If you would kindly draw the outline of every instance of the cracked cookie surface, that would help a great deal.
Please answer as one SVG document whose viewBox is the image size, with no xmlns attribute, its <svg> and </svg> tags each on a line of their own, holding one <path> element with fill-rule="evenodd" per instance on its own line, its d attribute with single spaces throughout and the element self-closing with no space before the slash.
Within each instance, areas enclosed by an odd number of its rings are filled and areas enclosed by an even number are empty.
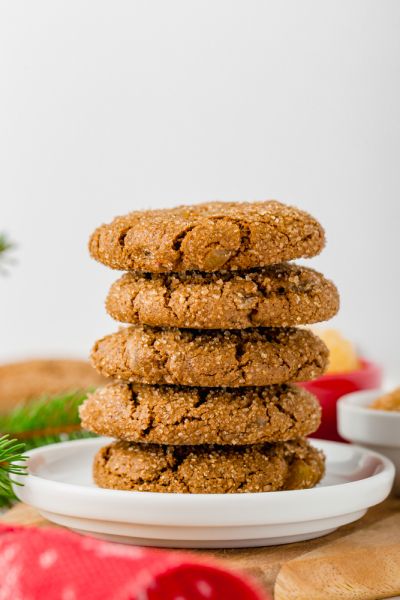
<svg viewBox="0 0 400 600">
<path fill-rule="evenodd" d="M 94 479 L 97 485 L 104 488 L 141 491 L 183 493 L 227 493 L 266 492 L 279 490 L 304 489 L 315 486 L 324 475 L 324 458 L 322 453 L 313 447 L 304 439 L 278 444 L 234 447 L 224 446 L 164 446 L 133 444 L 122 442 L 116 442 L 101 449 L 95 456 L 93 471 Z"/>
<path fill-rule="evenodd" d="M 321 251 L 325 242 L 324 232 L 320 224 L 309 214 L 296 208 L 274 201 L 246 203 L 213 202 L 189 206 L 182 206 L 170 209 L 139 211 L 115 218 L 112 222 L 98 227 L 90 238 L 89 249 L 93 258 L 114 269 L 148 272 L 178 272 L 192 270 L 211 272 L 223 269 L 246 269 L 268 265 L 303 257 L 313 257 Z"/>
<path fill-rule="evenodd" d="M 236 329 L 256 327 L 286 327 L 295 325 L 316 323 L 332 318 L 339 310 L 339 296 L 335 285 L 321 274 L 311 269 L 293 264 L 283 264 L 245 272 L 221 272 L 212 274 L 198 273 L 148 275 L 128 272 L 112 285 L 106 301 L 106 307 L 109 314 L 118 321 L 135 324 L 139 323 L 154 326 L 213 329 Z"/>
<path fill-rule="evenodd" d="M 232 387 L 247 386 L 261 386 L 313 379 L 323 374 L 328 362 L 328 349 L 319 337 L 308 330 L 292 328 L 283 329 L 215 330 L 166 329 L 137 326 L 132 326 L 106 336 L 95 343 L 92 352 L 92 363 L 99 373 L 105 376 L 138 383 L 155 384 L 174 384 L 190 386 L 228 386 Z"/>
<path fill-rule="evenodd" d="M 98 434 L 119 438 L 126 441 L 162 444 L 224 444 L 237 445 L 287 441 L 311 434 L 319 427 L 321 415 L 320 402 L 311 394 L 299 386 L 287 385 L 240 389 L 216 388 L 186 388 L 175 386 L 158 386 L 136 385 L 121 382 L 109 384 L 90 395 L 79 410 L 83 427 Z"/>
</svg>

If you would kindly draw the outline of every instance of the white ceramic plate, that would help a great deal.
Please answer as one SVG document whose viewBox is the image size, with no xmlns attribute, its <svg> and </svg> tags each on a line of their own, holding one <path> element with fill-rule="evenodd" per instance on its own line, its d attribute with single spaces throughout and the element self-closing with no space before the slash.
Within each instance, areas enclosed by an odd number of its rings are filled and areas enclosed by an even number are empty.
<svg viewBox="0 0 400 600">
<path fill-rule="evenodd" d="M 20 500 L 37 508 L 41 514 L 49 520 L 81 532 L 121 542 L 165 547 L 218 548 L 260 546 L 286 543 L 310 539 L 324 535 L 347 523 L 353 522 L 363 516 L 368 508 L 384 500 L 390 491 L 394 476 L 394 467 L 388 459 L 369 450 L 341 443 L 313 440 L 313 444 L 325 452 L 327 459 L 327 473 L 322 483 L 314 489 L 263 493 L 223 494 L 183 494 L 117 491 L 97 488 L 92 482 L 91 471 L 93 457 L 99 448 L 109 442 L 105 437 L 54 444 L 30 451 L 29 476 L 16 478 L 25 486 L 13 486 Z"/>
</svg>

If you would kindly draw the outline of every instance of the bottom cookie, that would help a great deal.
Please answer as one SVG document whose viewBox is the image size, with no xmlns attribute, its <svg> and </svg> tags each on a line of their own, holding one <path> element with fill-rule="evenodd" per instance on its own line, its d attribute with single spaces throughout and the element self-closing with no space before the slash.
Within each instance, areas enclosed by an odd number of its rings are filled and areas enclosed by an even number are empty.
<svg viewBox="0 0 400 600">
<path fill-rule="evenodd" d="M 230 493 L 261 492 L 311 488 L 320 481 L 324 473 L 324 455 L 304 439 L 284 443 L 242 446 L 170 446 L 139 444 L 117 441 L 103 448 L 96 454 L 93 467 L 94 480 L 98 486 L 105 488 L 139 491 L 183 493 Z"/>
</svg>

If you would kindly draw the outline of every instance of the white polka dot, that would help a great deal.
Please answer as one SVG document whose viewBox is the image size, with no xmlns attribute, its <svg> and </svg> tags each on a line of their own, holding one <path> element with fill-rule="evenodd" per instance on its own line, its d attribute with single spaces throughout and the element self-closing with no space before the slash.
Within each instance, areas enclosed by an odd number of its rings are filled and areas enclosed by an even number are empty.
<svg viewBox="0 0 400 600">
<path fill-rule="evenodd" d="M 99 557 L 120 557 L 137 559 L 142 558 L 144 554 L 144 550 L 138 547 L 125 545 L 122 544 L 118 545 L 113 543 L 101 542 L 98 540 L 89 538 L 85 538 L 81 543 L 82 548 L 94 551 Z"/>
<path fill-rule="evenodd" d="M 11 545 L 5 549 L 2 554 L 2 559 L 6 562 L 10 562 L 17 555 L 18 551 L 18 547 L 14 545 Z"/>
<path fill-rule="evenodd" d="M 203 580 L 201 580 L 196 583 L 196 586 L 200 594 L 205 598 L 210 598 L 212 595 L 212 589 L 209 583 Z"/>
<path fill-rule="evenodd" d="M 0 600 L 8 600 L 11 598 L 14 600 L 23 600 L 20 592 L 21 582 L 23 577 L 22 574 L 21 565 L 15 560 L 18 555 L 23 549 L 22 545 L 14 543 L 5 548 L 0 554 L 0 571 L 2 575 L 0 582 Z"/>
<path fill-rule="evenodd" d="M 62 590 L 61 599 L 62 600 L 76 600 L 77 597 L 76 596 L 74 589 L 71 587 L 67 587 Z"/>
<path fill-rule="evenodd" d="M 39 564 L 41 568 L 46 569 L 52 566 L 56 561 L 58 557 L 58 553 L 54 549 L 50 549 L 40 554 L 39 559 Z"/>
</svg>

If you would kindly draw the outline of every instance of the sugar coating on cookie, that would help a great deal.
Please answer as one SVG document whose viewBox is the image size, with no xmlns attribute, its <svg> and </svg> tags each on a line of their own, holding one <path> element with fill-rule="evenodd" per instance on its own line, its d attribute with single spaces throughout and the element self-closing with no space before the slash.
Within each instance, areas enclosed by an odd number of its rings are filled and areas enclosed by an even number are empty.
<svg viewBox="0 0 400 600">
<path fill-rule="evenodd" d="M 324 458 L 322 453 L 313 447 L 305 439 L 279 444 L 232 447 L 228 446 L 171 446 L 132 444 L 125 442 L 116 442 L 101 449 L 95 457 L 93 472 L 95 481 L 99 487 L 126 490 L 181 493 L 228 493 L 265 492 L 281 490 L 313 488 L 320 480 L 324 472 Z"/>
<path fill-rule="evenodd" d="M 334 284 L 312 269 L 292 264 L 282 264 L 246 272 L 193 273 L 149 275 L 128 272 L 113 284 L 107 297 L 106 306 L 108 313 L 118 321 L 135 324 L 139 323 L 155 326 L 212 329 L 238 329 L 256 327 L 284 327 L 321 322 L 334 316 L 339 308 L 339 294 Z"/>
<path fill-rule="evenodd" d="M 306 212 L 276 201 L 263 201 L 250 203 L 213 202 L 170 209 L 139 211 L 115 218 L 111 223 L 100 226 L 92 235 L 89 242 L 89 249 L 93 258 L 114 269 L 139 271 L 155 273 L 197 270 L 211 272 L 223 269 L 233 270 L 259 267 L 304 257 L 313 257 L 321 251 L 325 242 L 324 232 L 318 221 Z"/>
<path fill-rule="evenodd" d="M 134 385 L 121 382 L 108 384 L 92 393 L 80 408 L 82 427 L 98 434 L 135 442 L 165 444 L 224 444 L 237 445 L 287 441 L 311 434 L 320 426 L 321 410 L 318 400 L 303 388 L 292 385 L 247 388 L 245 389 Z"/>
<path fill-rule="evenodd" d="M 292 328 L 280 329 L 263 328 L 244 330 L 182 330 L 174 328 L 167 329 L 144 326 L 132 326 L 106 336 L 95 343 L 92 352 L 92 364 L 102 375 L 132 382 L 151 384 L 174 384 L 192 386 L 261 386 L 313 379 L 323 374 L 328 362 L 328 351 L 321 339 L 308 330 Z"/>
</svg>

